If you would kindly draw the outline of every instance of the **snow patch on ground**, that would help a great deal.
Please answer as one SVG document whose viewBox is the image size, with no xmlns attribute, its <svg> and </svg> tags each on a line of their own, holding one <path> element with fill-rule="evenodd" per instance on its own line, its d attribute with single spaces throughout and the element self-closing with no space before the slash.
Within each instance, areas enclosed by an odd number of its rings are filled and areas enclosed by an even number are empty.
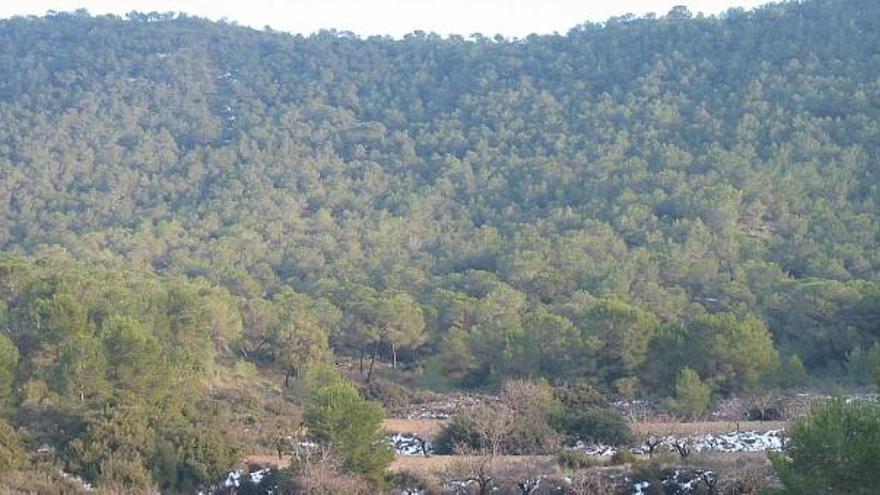
<svg viewBox="0 0 880 495">
<path fill-rule="evenodd" d="M 410 456 L 429 455 L 434 451 L 430 440 L 424 439 L 412 434 L 403 434 L 399 433 L 388 437 L 388 441 L 393 447 L 396 454 L 400 456 Z"/>
<path fill-rule="evenodd" d="M 271 472 L 271 468 L 265 468 L 252 472 L 246 473 L 238 469 L 230 471 L 225 479 L 216 485 L 210 488 L 206 491 L 199 491 L 196 495 L 206 495 L 226 493 L 236 493 L 237 489 L 241 487 L 243 483 L 248 482 L 253 485 L 259 485 Z M 272 495 L 272 490 L 266 490 L 265 495 Z"/>
<path fill-rule="evenodd" d="M 771 430 L 766 432 L 746 431 L 737 431 L 725 433 L 713 433 L 692 437 L 682 437 L 668 436 L 656 439 L 660 441 L 654 452 L 664 450 L 675 451 L 675 444 L 685 445 L 693 452 L 718 452 L 725 453 L 781 451 L 787 439 L 783 430 Z M 617 447 L 600 444 L 589 444 L 579 441 L 574 447 L 590 455 L 605 456 L 611 456 L 618 452 Z M 648 454 L 650 449 L 645 445 L 629 447 L 630 452 L 637 454 Z"/>
<path fill-rule="evenodd" d="M 701 487 L 704 487 L 709 493 L 713 493 L 717 482 L 717 475 L 712 471 L 690 470 L 683 470 L 677 469 L 666 474 L 660 482 L 662 493 L 673 493 L 677 495 L 686 495 L 698 493 Z M 632 484 L 632 495 L 644 495 L 648 493 L 652 483 L 647 481 L 643 481 Z"/>
</svg>

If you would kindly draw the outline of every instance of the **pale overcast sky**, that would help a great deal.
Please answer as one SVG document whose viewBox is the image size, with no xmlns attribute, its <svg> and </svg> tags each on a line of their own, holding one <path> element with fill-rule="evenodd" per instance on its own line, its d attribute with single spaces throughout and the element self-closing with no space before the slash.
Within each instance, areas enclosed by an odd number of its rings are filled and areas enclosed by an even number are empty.
<svg viewBox="0 0 880 495">
<path fill-rule="evenodd" d="M 488 36 L 499 34 L 520 37 L 533 33 L 567 32 L 571 27 L 586 20 L 598 21 L 629 13 L 642 14 L 649 13 L 666 14 L 674 5 L 686 5 L 695 13 L 715 14 L 733 7 L 753 8 L 770 0 L 460 0 L 140 0 L 0 0 L 0 19 L 17 15 L 44 15 L 48 10 L 69 11 L 84 7 L 94 14 L 112 13 L 123 14 L 132 11 L 183 12 L 213 19 L 227 18 L 244 25 L 261 28 L 267 25 L 277 30 L 308 34 L 325 27 L 351 31 L 361 35 L 388 34 L 397 37 L 416 30 L 446 34 L 454 33 L 467 35 L 478 32 Z"/>
</svg>

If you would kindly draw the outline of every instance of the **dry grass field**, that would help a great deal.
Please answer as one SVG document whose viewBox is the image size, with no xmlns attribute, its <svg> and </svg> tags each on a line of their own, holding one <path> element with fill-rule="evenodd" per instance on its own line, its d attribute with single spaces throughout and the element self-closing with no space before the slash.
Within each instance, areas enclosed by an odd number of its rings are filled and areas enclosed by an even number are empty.
<svg viewBox="0 0 880 495">
<path fill-rule="evenodd" d="M 682 423 L 638 422 L 632 424 L 634 434 L 638 437 L 653 435 L 694 436 L 735 431 L 758 431 L 781 430 L 787 428 L 790 423 L 784 422 L 704 422 Z M 389 469 L 391 473 L 408 472 L 425 475 L 433 475 L 441 472 L 449 467 L 450 463 L 466 459 L 466 456 L 441 455 L 425 456 L 398 456 L 392 463 Z M 747 453 L 696 453 L 690 461 L 714 466 L 731 468 L 735 466 L 758 466 L 766 464 L 766 454 L 761 452 Z M 446 423 L 441 420 L 425 420 L 385 419 L 384 426 L 389 433 L 410 433 L 425 438 L 431 438 L 437 435 Z M 554 472 L 558 469 L 553 456 L 521 455 L 523 456 L 500 456 L 498 462 L 505 466 L 526 465 L 530 467 L 539 467 L 544 472 Z M 288 466 L 290 460 L 288 456 L 279 457 L 271 454 L 250 454 L 243 459 L 243 465 L 255 465 L 272 466 L 282 468 Z"/>
<path fill-rule="evenodd" d="M 720 434 L 736 431 L 749 431 L 764 432 L 774 430 L 786 430 L 791 423 L 778 421 L 742 421 L 738 422 L 724 421 L 716 421 L 714 422 L 672 422 L 668 423 L 658 422 L 637 422 L 631 423 L 632 432 L 638 437 L 653 435 L 658 436 L 679 436 L 679 437 L 704 435 L 712 433 Z"/>
<path fill-rule="evenodd" d="M 423 438 L 433 438 L 442 430 L 447 421 L 439 420 L 421 420 L 399 419 L 386 419 L 383 424 L 386 431 L 392 434 L 399 433 L 408 433 L 416 435 Z"/>
<path fill-rule="evenodd" d="M 389 468 L 392 473 L 401 472 L 408 472 L 416 474 L 427 475 L 439 473 L 449 467 L 451 463 L 467 460 L 470 456 L 450 455 L 434 455 L 429 457 L 419 456 L 402 456 L 395 459 Z M 553 456 L 523 455 L 516 456 L 511 455 L 507 456 L 499 456 L 496 461 L 501 466 L 512 466 L 523 465 L 535 468 L 540 472 L 551 474 L 559 470 Z"/>
</svg>

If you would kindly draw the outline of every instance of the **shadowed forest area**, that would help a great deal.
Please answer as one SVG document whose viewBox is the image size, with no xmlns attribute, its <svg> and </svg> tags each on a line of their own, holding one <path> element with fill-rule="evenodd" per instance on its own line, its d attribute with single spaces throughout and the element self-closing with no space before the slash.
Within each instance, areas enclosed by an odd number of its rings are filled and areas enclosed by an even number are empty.
<svg viewBox="0 0 880 495">
<path fill-rule="evenodd" d="M 212 22 L 183 14 L 133 13 L 123 18 L 78 12 L 0 20 L 0 464 L 19 473 L 5 482 L 9 490 L 71 482 L 61 470 L 104 489 L 191 492 L 218 483 L 246 452 L 273 451 L 275 439 L 307 428 L 319 443 L 368 446 L 334 459 L 341 491 L 356 493 L 354 472 L 378 487 L 391 456 L 377 439 L 381 431 L 340 431 L 337 405 L 378 429 L 384 412 L 364 396 L 395 406 L 388 394 L 496 393 L 513 380 L 540 382 L 553 389 L 547 399 L 568 412 L 596 406 L 593 417 L 541 411 L 556 433 L 575 437 L 592 428 L 618 425 L 605 401 L 649 400 L 679 418 L 700 418 L 722 401 L 745 395 L 811 389 L 872 391 L 880 372 L 880 3 L 873 0 L 808 0 L 702 17 L 679 7 L 662 16 L 627 16 L 575 26 L 568 33 L 513 39 L 416 33 L 397 39 L 328 31 L 302 36 Z M 316 493 L 293 480 L 292 493 Z M 54 475 L 31 475 L 36 464 Z"/>
</svg>

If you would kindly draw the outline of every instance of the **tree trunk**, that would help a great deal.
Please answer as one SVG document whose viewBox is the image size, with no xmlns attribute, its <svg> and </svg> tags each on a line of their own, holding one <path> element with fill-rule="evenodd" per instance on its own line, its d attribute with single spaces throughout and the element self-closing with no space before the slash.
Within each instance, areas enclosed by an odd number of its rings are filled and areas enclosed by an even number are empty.
<svg viewBox="0 0 880 495">
<path fill-rule="evenodd" d="M 292 371 L 292 367 L 288 367 L 285 377 L 284 387 L 287 388 L 289 387 L 289 383 Z"/>
<path fill-rule="evenodd" d="M 397 369 L 397 359 L 396 346 L 393 344 L 391 344 L 392 357 L 393 359 L 392 365 L 392 369 L 396 371 Z"/>
<path fill-rule="evenodd" d="M 364 345 L 362 345 L 360 349 L 360 354 L 359 367 L 360 373 L 363 377 L 364 371 L 364 358 L 365 352 Z"/>
<path fill-rule="evenodd" d="M 366 380 L 366 383 L 369 384 L 371 380 L 374 369 L 374 365 L 377 358 L 378 353 L 379 349 L 379 343 L 378 339 L 375 343 L 374 352 L 373 352 Z"/>
</svg>

